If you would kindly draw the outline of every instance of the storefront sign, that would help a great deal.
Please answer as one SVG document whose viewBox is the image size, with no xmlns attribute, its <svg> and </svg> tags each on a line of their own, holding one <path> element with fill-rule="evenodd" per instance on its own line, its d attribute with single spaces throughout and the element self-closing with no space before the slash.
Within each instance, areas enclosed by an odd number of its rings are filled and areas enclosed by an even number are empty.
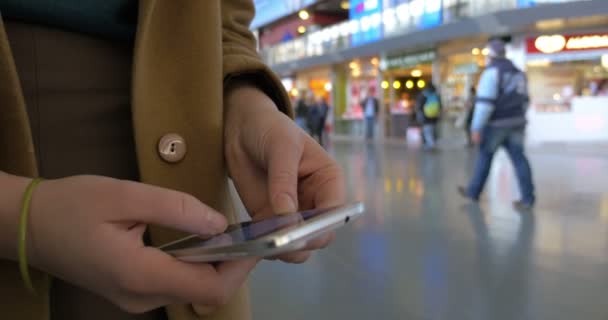
<svg viewBox="0 0 608 320">
<path fill-rule="evenodd" d="M 562 52 L 604 49 L 608 49 L 608 33 L 606 34 L 571 35 L 545 35 L 534 38 L 529 38 L 527 42 L 527 49 L 528 53 L 533 54 L 541 53 L 546 54 L 558 53 Z"/>
<path fill-rule="evenodd" d="M 382 30 L 382 0 L 350 0 L 350 9 L 349 16 L 350 20 L 356 22 L 356 31 L 351 36 L 351 43 L 353 46 L 357 46 L 377 41 L 381 39 L 383 35 Z"/>
<path fill-rule="evenodd" d="M 381 61 L 380 68 L 383 70 L 406 69 L 415 67 L 418 65 L 432 62 L 436 59 L 436 55 L 435 51 L 426 51 L 418 53 L 411 54 L 407 54 L 395 56 L 391 56 L 387 57 Z"/>
<path fill-rule="evenodd" d="M 309 6 L 318 0 L 254 0 L 254 4 L 256 9 L 256 14 L 254 20 L 252 21 L 251 28 L 254 29 L 277 20 L 283 17 L 291 14 L 299 10 Z"/>
<path fill-rule="evenodd" d="M 518 6 L 519 7 L 521 8 L 532 7 L 536 6 L 540 4 L 544 4 L 559 3 L 568 2 L 581 1 L 579 0 L 517 0 Z"/>
<path fill-rule="evenodd" d="M 407 28 L 414 27 L 420 29 L 426 29 L 438 26 L 442 23 L 443 9 L 442 0 L 384 0 L 383 22 L 385 26 L 387 33 L 391 33 L 400 28 Z"/>
</svg>

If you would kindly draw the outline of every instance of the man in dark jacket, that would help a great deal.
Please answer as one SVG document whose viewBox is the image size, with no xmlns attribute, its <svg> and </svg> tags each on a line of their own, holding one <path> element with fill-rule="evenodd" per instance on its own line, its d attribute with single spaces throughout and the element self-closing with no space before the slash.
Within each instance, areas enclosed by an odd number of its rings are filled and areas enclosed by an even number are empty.
<svg viewBox="0 0 608 320">
<path fill-rule="evenodd" d="M 379 101 L 374 95 L 373 89 L 370 89 L 367 93 L 365 98 L 361 102 L 362 107 L 365 119 L 366 133 L 366 138 L 369 140 L 373 139 L 374 135 L 374 131 L 376 122 L 379 112 Z"/>
<path fill-rule="evenodd" d="M 516 171 L 522 197 L 519 201 L 514 202 L 514 206 L 519 210 L 528 210 L 534 205 L 535 197 L 531 169 L 527 158 L 524 153 L 524 133 L 527 122 L 526 117 L 529 100 L 526 75 L 514 66 L 512 62 L 506 58 L 505 42 L 497 39 L 489 42 L 488 46 L 490 63 L 482 75 L 477 90 L 477 99 L 471 127 L 471 135 L 473 142 L 480 145 L 479 153 L 473 177 L 468 187 L 459 187 L 459 192 L 465 197 L 477 201 L 483 189 L 489 173 L 493 156 L 499 147 L 504 147 L 509 155 Z"/>
<path fill-rule="evenodd" d="M 306 100 L 306 96 L 301 98 L 296 101 L 295 106 L 295 121 L 298 126 L 302 129 L 306 131 L 308 131 L 308 124 L 307 126 L 309 108 Z"/>
</svg>

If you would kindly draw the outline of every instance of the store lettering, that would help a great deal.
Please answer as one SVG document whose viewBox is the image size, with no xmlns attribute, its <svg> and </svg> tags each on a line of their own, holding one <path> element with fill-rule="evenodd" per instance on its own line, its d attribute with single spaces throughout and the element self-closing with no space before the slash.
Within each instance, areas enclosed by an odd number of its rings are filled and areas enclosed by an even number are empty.
<svg viewBox="0 0 608 320">
<path fill-rule="evenodd" d="M 561 52 L 565 50 L 590 50 L 604 48 L 608 48 L 608 35 L 592 35 L 574 36 L 552 35 L 539 36 L 534 42 L 534 45 L 540 52 L 548 54 Z"/>
<path fill-rule="evenodd" d="M 535 47 L 540 51 L 544 53 L 554 53 L 559 52 L 563 50 L 566 44 L 566 38 L 561 35 L 553 35 L 551 36 L 542 36 L 538 37 L 535 41 Z"/>
<path fill-rule="evenodd" d="M 432 51 L 416 54 L 399 56 L 393 57 L 389 57 L 381 61 L 381 69 L 385 70 L 387 69 L 408 68 L 417 66 L 418 64 L 425 63 L 433 61 L 436 57 L 436 52 Z"/>
<path fill-rule="evenodd" d="M 591 36 L 581 36 L 571 37 L 566 44 L 566 48 L 572 50 L 589 49 L 608 48 L 608 35 L 593 35 Z"/>
<path fill-rule="evenodd" d="M 365 11 L 377 9 L 378 7 L 378 0 L 366 0 L 364 3 L 364 5 Z"/>
</svg>

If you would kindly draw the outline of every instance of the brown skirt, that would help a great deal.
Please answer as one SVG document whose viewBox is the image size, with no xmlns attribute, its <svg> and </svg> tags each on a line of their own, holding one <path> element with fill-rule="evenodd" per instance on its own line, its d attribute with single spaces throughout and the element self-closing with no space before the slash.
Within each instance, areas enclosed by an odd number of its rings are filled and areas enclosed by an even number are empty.
<svg viewBox="0 0 608 320">
<path fill-rule="evenodd" d="M 135 152 L 130 105 L 130 92 L 133 43 L 119 43 L 84 35 L 41 26 L 5 20 L 6 29 L 22 86 L 32 129 L 40 175 L 46 178 L 57 178 L 82 174 L 93 174 L 138 181 L 138 172 Z M 102 298 L 55 278 L 51 290 L 51 320 L 110 319 L 114 320 L 153 319 L 167 319 L 163 309 L 137 316 L 125 313 Z"/>
</svg>

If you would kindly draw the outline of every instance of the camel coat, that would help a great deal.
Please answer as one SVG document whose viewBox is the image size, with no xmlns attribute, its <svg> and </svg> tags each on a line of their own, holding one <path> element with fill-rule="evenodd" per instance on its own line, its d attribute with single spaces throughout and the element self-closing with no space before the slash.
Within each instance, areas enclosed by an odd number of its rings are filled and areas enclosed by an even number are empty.
<svg viewBox="0 0 608 320">
<path fill-rule="evenodd" d="M 232 79 L 245 77 L 254 80 L 259 87 L 272 98 L 282 111 L 290 114 L 289 100 L 278 79 L 258 57 L 254 37 L 247 28 L 255 12 L 251 0 L 183 0 L 179 1 L 141 0 L 133 62 L 132 95 L 132 114 L 138 166 L 141 182 L 191 193 L 205 203 L 227 214 L 229 219 L 235 219 L 229 200 L 223 148 L 223 89 Z M 0 170 L 13 174 L 32 177 L 37 175 L 36 156 L 20 83 L 2 21 L 0 19 Z M 48 283 L 42 273 L 32 270 L 35 285 L 41 293 L 37 296 L 30 295 L 23 287 L 17 266 L 14 262 L 0 261 L 0 317 L 8 319 L 45 320 L 49 318 Z M 168 133 L 177 133 L 187 142 L 187 154 L 181 161 L 174 163 L 165 162 L 160 156 L 158 148 L 159 140 Z M 208 319 L 249 319 L 247 294 L 244 288 L 230 304 Z M 152 244 L 159 245 L 183 236 L 180 232 L 150 225 Z M 190 306 L 176 305 L 165 308 L 170 320 L 197 319 Z"/>
</svg>

